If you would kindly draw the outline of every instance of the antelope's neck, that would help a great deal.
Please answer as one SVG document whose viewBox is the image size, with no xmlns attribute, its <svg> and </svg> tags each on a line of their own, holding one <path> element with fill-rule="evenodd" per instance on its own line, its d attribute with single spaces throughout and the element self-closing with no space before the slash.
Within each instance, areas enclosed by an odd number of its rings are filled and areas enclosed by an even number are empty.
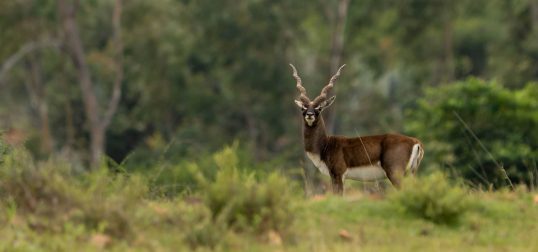
<svg viewBox="0 0 538 252">
<path fill-rule="evenodd" d="M 319 155 L 327 143 L 327 136 L 325 127 L 324 122 L 322 117 L 320 117 L 318 122 L 314 126 L 309 126 L 304 123 L 303 127 L 304 143 L 304 147 L 306 152 L 317 154 Z"/>
</svg>

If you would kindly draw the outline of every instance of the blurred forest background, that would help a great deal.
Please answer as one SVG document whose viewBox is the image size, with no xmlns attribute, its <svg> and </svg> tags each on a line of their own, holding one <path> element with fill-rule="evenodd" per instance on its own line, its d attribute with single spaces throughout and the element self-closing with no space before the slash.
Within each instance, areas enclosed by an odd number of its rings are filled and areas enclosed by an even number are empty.
<svg viewBox="0 0 538 252">
<path fill-rule="evenodd" d="M 414 136 L 424 141 L 426 152 L 422 171 L 444 169 L 477 184 L 505 185 L 507 176 L 513 181 L 536 185 L 538 147 L 538 0 L 385 0 L 334 0 L 318 1 L 274 0 L 219 1 L 211 0 L 84 0 L 2 0 L 0 4 L 0 126 L 4 139 L 12 145 L 24 145 L 38 159 L 61 156 L 83 171 L 107 156 L 109 161 L 123 164 L 124 169 L 149 172 L 158 164 L 171 174 L 162 178 L 180 182 L 188 160 L 200 160 L 234 141 L 242 161 L 257 164 L 257 169 L 279 170 L 299 176 L 297 167 L 307 165 L 306 176 L 311 180 L 316 171 L 303 159 L 301 121 L 293 100 L 297 94 L 288 63 L 294 63 L 310 95 L 317 93 L 340 64 L 348 64 L 336 84 L 336 102 L 326 116 L 331 133 L 350 136 L 397 132 Z"/>
</svg>

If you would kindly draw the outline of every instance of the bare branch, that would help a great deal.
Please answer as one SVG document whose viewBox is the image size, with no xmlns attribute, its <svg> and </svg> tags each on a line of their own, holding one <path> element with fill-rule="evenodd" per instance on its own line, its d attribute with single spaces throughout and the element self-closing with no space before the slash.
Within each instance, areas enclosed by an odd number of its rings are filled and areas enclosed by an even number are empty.
<svg viewBox="0 0 538 252">
<path fill-rule="evenodd" d="M 123 80 L 124 73 L 123 68 L 123 43 L 121 35 L 121 26 L 122 4 L 122 0 L 116 0 L 115 3 L 112 20 L 113 24 L 113 37 L 112 41 L 114 48 L 115 58 L 116 76 L 113 87 L 112 96 L 107 107 L 102 123 L 102 127 L 105 128 L 110 124 L 111 120 L 117 109 L 121 96 L 121 84 Z"/>
<path fill-rule="evenodd" d="M 21 46 L 19 50 L 8 58 L 2 65 L 0 69 L 0 86 L 5 78 L 5 77 L 10 70 L 25 56 L 30 53 L 37 50 L 50 47 L 54 48 L 58 48 L 62 45 L 60 42 L 54 39 L 45 39 L 41 41 L 37 41 L 29 42 Z"/>
<path fill-rule="evenodd" d="M 331 3 L 326 6 L 326 11 L 329 13 L 328 18 L 331 24 L 332 29 L 332 33 L 330 57 L 330 73 L 334 73 L 340 65 L 343 56 L 345 37 L 345 29 L 347 21 L 348 16 L 349 6 L 351 0 L 338 0 L 336 12 L 334 10 L 334 1 L 327 1 Z M 326 111 L 326 118 L 327 128 L 332 132 L 336 123 L 337 118 L 335 117 L 334 109 Z M 327 92 L 325 96 L 329 95 Z"/>
<path fill-rule="evenodd" d="M 64 0 L 58 0 L 58 10 L 60 23 L 62 26 L 65 37 L 65 43 L 68 54 L 76 69 L 82 94 L 86 115 L 93 129 L 99 122 L 99 116 L 98 118 L 99 110 L 98 101 L 93 89 L 94 84 L 91 79 L 91 73 L 87 61 L 81 38 L 76 20 L 76 7 Z"/>
<path fill-rule="evenodd" d="M 77 23 L 76 22 L 76 8 L 70 1 L 64 0 L 57 0 L 58 13 L 60 25 L 65 36 L 65 43 L 68 54 L 77 71 L 79 81 L 79 85 L 82 93 L 82 98 L 84 105 L 85 114 L 88 121 L 89 129 L 91 137 L 90 146 L 90 162 L 93 168 L 97 166 L 101 160 L 105 144 L 105 130 L 102 126 L 97 98 L 93 90 L 94 84 L 91 78 L 90 69 L 88 65 Z"/>
<path fill-rule="evenodd" d="M 336 17 L 333 11 L 329 11 L 332 15 L 330 19 L 333 23 L 333 29 L 331 45 L 330 68 L 331 73 L 335 71 L 339 65 L 342 57 L 344 46 L 344 41 L 345 29 L 348 13 L 348 9 L 350 0 L 340 0 L 337 7 Z M 328 8 L 328 10 L 332 10 L 332 8 Z"/>
</svg>

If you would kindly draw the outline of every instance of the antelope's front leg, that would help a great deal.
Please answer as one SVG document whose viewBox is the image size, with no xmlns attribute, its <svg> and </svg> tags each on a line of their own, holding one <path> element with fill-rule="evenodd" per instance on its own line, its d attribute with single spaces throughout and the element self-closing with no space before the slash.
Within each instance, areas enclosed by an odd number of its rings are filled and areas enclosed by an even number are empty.
<svg viewBox="0 0 538 252">
<path fill-rule="evenodd" d="M 338 195 L 343 196 L 343 182 L 342 175 L 331 174 L 332 189 L 334 194 Z"/>
</svg>

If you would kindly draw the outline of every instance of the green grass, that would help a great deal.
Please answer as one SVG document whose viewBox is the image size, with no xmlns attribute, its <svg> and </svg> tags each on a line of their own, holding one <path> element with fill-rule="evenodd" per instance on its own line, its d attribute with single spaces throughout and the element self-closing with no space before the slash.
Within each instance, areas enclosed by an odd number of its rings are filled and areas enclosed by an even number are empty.
<svg viewBox="0 0 538 252">
<path fill-rule="evenodd" d="M 187 193 L 156 195 L 152 188 L 158 186 L 143 175 L 135 173 L 113 173 L 104 168 L 91 172 L 77 172 L 68 164 L 53 160 L 43 163 L 34 163 L 21 149 L 4 156 L 0 169 L 0 251 L 210 251 L 423 251 L 538 251 L 538 212 L 537 193 L 520 187 L 515 190 L 483 191 L 471 190 L 460 183 L 454 183 L 438 173 L 407 181 L 400 191 L 389 190 L 383 195 L 363 194 L 354 183 L 349 183 L 345 197 L 328 196 L 305 199 L 298 184 L 277 173 L 254 174 L 255 166 L 245 170 L 235 159 L 233 150 L 226 149 L 214 155 L 217 165 L 214 176 L 207 177 L 200 173 L 192 175 L 200 180 L 198 189 Z"/>
<path fill-rule="evenodd" d="M 309 249 L 321 251 L 346 251 L 358 248 L 368 251 L 413 251 L 418 249 L 434 251 L 538 251 L 538 243 L 533 235 L 538 231 L 538 206 L 534 205 L 526 196 L 511 196 L 507 200 L 497 193 L 476 193 L 475 197 L 480 198 L 479 207 L 466 215 L 458 225 L 439 225 L 429 221 L 402 213 L 396 209 L 386 200 L 371 200 L 367 199 L 349 202 L 344 199 L 331 198 L 318 202 L 307 203 L 307 211 L 301 215 L 301 220 L 298 229 L 302 231 L 302 243 L 295 248 L 305 251 Z M 340 230 L 348 230 L 351 239 L 342 239 L 339 235 Z"/>
<path fill-rule="evenodd" d="M 400 213 L 387 199 L 375 200 L 366 198 L 352 201 L 333 197 L 315 201 L 309 200 L 303 201 L 296 215 L 297 219 L 282 240 L 282 244 L 276 244 L 266 234 L 236 233 L 225 229 L 204 231 L 209 232 L 214 231 L 222 241 L 214 248 L 218 250 L 249 250 L 270 251 L 280 247 L 286 250 L 297 251 L 355 251 L 359 249 L 369 251 L 412 251 L 417 249 L 435 251 L 538 251 L 538 242 L 535 236 L 538 231 L 536 219 L 538 208 L 526 195 L 517 195 L 513 193 L 485 193 L 481 192 L 474 195 L 480 198 L 481 210 L 469 213 L 459 225 L 438 225 L 426 220 Z M 100 250 L 102 245 L 111 250 L 159 250 L 164 251 L 191 250 L 184 238 L 193 232 L 197 223 L 185 219 L 185 213 L 199 210 L 198 206 L 186 204 L 185 200 L 163 201 L 141 201 L 132 209 L 124 209 L 131 212 L 134 237 L 126 238 L 103 235 L 99 230 L 86 230 L 82 224 L 65 223 L 61 231 L 45 231 L 33 228 L 31 224 L 34 217 L 7 211 L 8 218 L 0 229 L 0 249 L 4 251 L 41 251 Z M 343 237 L 339 234 L 344 230 L 349 233 L 349 237 Z M 99 236 L 104 237 L 106 241 L 99 241 Z M 210 249 L 202 246 L 197 249 Z"/>
<path fill-rule="evenodd" d="M 277 233 L 282 242 L 266 233 L 249 232 L 245 233 L 235 232 L 210 223 L 201 230 L 196 230 L 204 226 L 204 206 L 193 199 L 178 199 L 170 201 L 154 200 L 141 200 L 130 209 L 124 209 L 129 215 L 133 234 L 129 237 L 116 236 L 104 233 L 104 229 L 89 229 L 82 224 L 69 221 L 64 223 L 58 230 L 43 230 L 32 226 L 37 216 L 19 213 L 14 208 L 4 208 L 2 212 L 2 226 L 0 230 L 0 251 L 89 251 L 100 250 L 103 246 L 112 251 L 122 251 L 127 249 L 137 251 L 162 251 L 191 250 L 188 239 L 193 233 L 202 231 L 208 244 L 201 244 L 195 248 L 202 250 L 227 250 L 274 251 L 277 247 L 290 251 L 355 251 L 359 249 L 363 251 L 413 251 L 418 249 L 436 251 L 538 251 L 538 242 L 534 235 L 538 232 L 538 205 L 534 204 L 528 194 L 501 192 L 475 192 L 473 196 L 479 199 L 479 206 L 465 215 L 458 225 L 440 225 L 424 219 L 411 216 L 400 211 L 388 199 L 371 199 L 367 197 L 351 200 L 345 198 L 329 197 L 319 200 L 303 200 L 295 211 L 296 219 L 286 233 Z M 349 235 L 344 238 L 339 234 L 345 230 Z"/>
</svg>

